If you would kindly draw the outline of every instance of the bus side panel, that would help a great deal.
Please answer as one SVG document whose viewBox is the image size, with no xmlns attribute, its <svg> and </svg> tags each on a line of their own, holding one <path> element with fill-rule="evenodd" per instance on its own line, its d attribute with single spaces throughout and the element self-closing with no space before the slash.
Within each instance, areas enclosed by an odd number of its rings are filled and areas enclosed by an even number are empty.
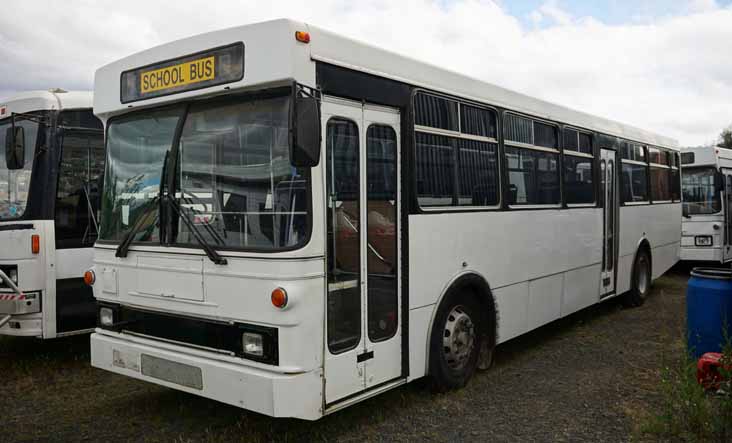
<svg viewBox="0 0 732 443">
<path fill-rule="evenodd" d="M 73 249 L 56 249 L 56 311 L 55 315 L 57 333 L 64 333 L 93 328 L 96 322 L 96 303 L 94 299 L 92 289 L 83 283 L 83 273 L 92 266 L 93 254 L 93 248 L 75 248 Z"/>
<path fill-rule="evenodd" d="M 435 305 L 430 305 L 410 310 L 409 314 L 409 380 L 413 380 L 421 377 L 427 374 L 427 357 L 428 353 L 430 325 L 434 314 Z"/>
<path fill-rule="evenodd" d="M 82 278 L 71 278 L 69 279 L 60 279 L 56 281 L 56 296 L 57 298 L 56 309 L 57 333 L 64 333 L 94 328 L 96 321 L 96 304 L 91 287 L 85 285 Z"/>
<path fill-rule="evenodd" d="M 410 310 L 436 304 L 457 275 L 467 272 L 473 272 L 484 276 L 493 292 L 498 310 L 498 341 L 502 342 L 599 300 L 596 282 L 600 280 L 599 267 L 602 257 L 602 238 L 601 209 L 593 208 L 554 209 L 423 214 L 409 216 L 410 248 L 409 274 L 410 278 L 409 296 Z M 581 283 L 580 292 L 572 292 L 568 304 L 564 303 L 565 292 L 563 280 L 569 272 L 569 284 Z"/>
<path fill-rule="evenodd" d="M 673 266 L 679 259 L 680 252 L 678 243 L 677 243 L 656 247 L 653 251 L 653 273 L 652 278 L 655 279 L 660 277 Z"/>
<path fill-rule="evenodd" d="M 587 307 L 597 302 L 600 289 L 600 283 L 601 265 L 597 264 L 565 272 L 564 290 L 562 302 L 561 316 L 565 316 Z"/>
<path fill-rule="evenodd" d="M 617 294 L 622 294 L 630 289 L 632 269 L 637 249 L 643 238 L 648 239 L 651 249 L 653 272 L 653 279 L 661 275 L 678 261 L 681 225 L 681 204 L 669 204 L 642 205 L 636 206 L 624 206 L 620 208 L 620 234 Z"/>
<path fill-rule="evenodd" d="M 529 285 L 525 282 L 494 290 L 499 318 L 498 343 L 502 343 L 523 333 L 528 329 L 528 313 L 527 309 L 529 293 Z"/>
</svg>

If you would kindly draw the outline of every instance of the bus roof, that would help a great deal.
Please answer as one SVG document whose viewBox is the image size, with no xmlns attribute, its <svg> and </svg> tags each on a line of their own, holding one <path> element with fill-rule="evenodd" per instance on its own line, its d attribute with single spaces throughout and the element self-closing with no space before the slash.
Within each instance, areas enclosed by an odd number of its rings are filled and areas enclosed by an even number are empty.
<svg viewBox="0 0 732 443">
<path fill-rule="evenodd" d="M 66 91 L 59 89 L 47 90 L 25 91 L 0 102 L 0 119 L 10 116 L 11 113 L 24 113 L 36 111 L 91 108 L 93 100 L 91 91 Z"/>
<path fill-rule="evenodd" d="M 728 167 L 732 166 L 729 161 L 732 161 L 732 150 L 715 146 L 704 146 L 700 147 L 687 147 L 682 149 L 682 153 L 693 153 L 692 160 L 694 160 L 690 163 L 683 164 L 684 167 L 705 166 L 721 166 Z M 724 165 L 721 164 L 723 161 Z"/>
<path fill-rule="evenodd" d="M 631 126 L 548 102 L 439 67 L 362 42 L 357 41 L 311 25 L 286 19 L 272 21 L 241 26 L 203 34 L 172 42 L 140 52 L 100 68 L 95 75 L 95 112 L 100 115 L 122 113 L 130 107 L 147 106 L 198 96 L 222 92 L 223 88 L 215 86 L 168 96 L 142 100 L 132 105 L 122 104 L 120 98 L 120 75 L 125 71 L 241 41 L 245 44 L 245 74 L 242 80 L 225 85 L 232 90 L 294 78 L 307 85 L 315 86 L 314 69 L 308 69 L 307 62 L 318 61 L 355 70 L 466 99 L 502 107 L 534 116 L 604 133 L 638 142 L 666 147 L 678 150 L 677 140 Z M 294 34 L 297 30 L 309 32 L 312 40 L 306 45 L 296 42 Z M 253 40 L 267 43 L 262 45 L 253 44 Z M 283 57 L 272 57 L 272 53 L 280 53 Z"/>
</svg>

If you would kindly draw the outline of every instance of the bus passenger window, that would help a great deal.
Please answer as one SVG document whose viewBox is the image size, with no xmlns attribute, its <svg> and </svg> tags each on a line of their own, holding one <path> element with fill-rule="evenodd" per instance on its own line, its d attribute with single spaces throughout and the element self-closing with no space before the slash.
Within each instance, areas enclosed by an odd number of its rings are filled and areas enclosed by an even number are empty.
<svg viewBox="0 0 732 443">
<path fill-rule="evenodd" d="M 565 153 L 564 160 L 564 177 L 566 204 L 589 204 L 594 203 L 593 166 L 593 158 L 574 156 Z"/>
<path fill-rule="evenodd" d="M 671 186 L 671 169 L 656 167 L 650 167 L 651 189 L 651 197 L 653 201 L 671 201 L 672 199 L 670 184 Z"/>
<path fill-rule="evenodd" d="M 464 139 L 460 139 L 458 143 L 459 151 L 459 204 L 466 206 L 496 206 L 499 202 L 498 161 L 498 144 Z"/>
<path fill-rule="evenodd" d="M 506 153 L 508 168 L 509 183 L 511 191 L 509 204 L 522 205 L 536 205 L 559 204 L 560 200 L 558 158 L 560 154 L 549 152 L 506 146 Z"/>
<path fill-rule="evenodd" d="M 455 169 L 454 140 L 444 136 L 416 132 L 416 149 L 417 165 L 416 169 L 417 181 L 417 193 L 420 206 L 452 206 L 455 184 Z"/>
<path fill-rule="evenodd" d="M 647 176 L 647 167 L 642 165 L 623 163 L 622 166 L 622 193 L 624 202 L 643 202 L 648 201 Z"/>
</svg>

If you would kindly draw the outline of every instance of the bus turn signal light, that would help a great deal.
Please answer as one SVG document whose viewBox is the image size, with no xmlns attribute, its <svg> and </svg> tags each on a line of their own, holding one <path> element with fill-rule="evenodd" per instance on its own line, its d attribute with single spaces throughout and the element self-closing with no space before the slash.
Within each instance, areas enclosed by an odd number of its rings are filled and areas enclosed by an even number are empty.
<svg viewBox="0 0 732 443">
<path fill-rule="evenodd" d="M 83 278 L 86 285 L 91 286 L 95 283 L 96 278 L 95 274 L 93 270 L 87 270 L 84 274 Z"/>
<path fill-rule="evenodd" d="M 301 42 L 306 44 L 310 42 L 310 36 L 308 32 L 296 31 L 295 36 L 297 41 Z"/>
<path fill-rule="evenodd" d="M 282 288 L 278 287 L 272 291 L 271 296 L 271 301 L 274 306 L 281 309 L 285 307 L 288 303 L 288 299 L 287 292 Z"/>
<path fill-rule="evenodd" d="M 40 250 L 40 236 L 36 234 L 35 234 L 31 236 L 31 240 L 32 252 L 34 254 L 39 254 Z"/>
</svg>

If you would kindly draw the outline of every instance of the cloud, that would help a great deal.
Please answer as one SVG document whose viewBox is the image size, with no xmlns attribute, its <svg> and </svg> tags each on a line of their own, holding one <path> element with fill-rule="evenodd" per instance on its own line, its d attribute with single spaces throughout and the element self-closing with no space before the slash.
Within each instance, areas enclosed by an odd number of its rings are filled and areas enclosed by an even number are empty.
<svg viewBox="0 0 732 443">
<path fill-rule="evenodd" d="M 530 19 L 536 23 L 542 22 L 545 17 L 555 24 L 560 25 L 568 25 L 572 24 L 573 19 L 571 14 L 562 9 L 555 0 L 549 0 L 544 3 L 537 9 L 530 13 Z"/>
<path fill-rule="evenodd" d="M 693 12 L 706 12 L 716 10 L 720 7 L 715 0 L 689 0 L 688 9 Z"/>
<path fill-rule="evenodd" d="M 54 87 L 91 88 L 94 70 L 105 63 L 161 43 L 216 29 L 285 16 L 301 20 L 506 87 L 579 109 L 678 138 L 685 146 L 707 142 L 732 121 L 732 69 L 728 42 L 732 40 L 732 8 L 721 8 L 715 1 L 691 0 L 686 14 L 622 25 L 609 25 L 594 17 L 575 17 L 561 8 L 555 0 L 544 3 L 529 15 L 536 27 L 508 14 L 500 2 L 489 0 L 404 0 L 397 2 L 387 0 L 290 2 L 283 0 L 265 2 L 223 1 L 207 3 L 179 0 L 175 2 L 67 0 L 63 2 L 19 2 L 0 16 L 0 97 L 15 91 Z"/>
</svg>

